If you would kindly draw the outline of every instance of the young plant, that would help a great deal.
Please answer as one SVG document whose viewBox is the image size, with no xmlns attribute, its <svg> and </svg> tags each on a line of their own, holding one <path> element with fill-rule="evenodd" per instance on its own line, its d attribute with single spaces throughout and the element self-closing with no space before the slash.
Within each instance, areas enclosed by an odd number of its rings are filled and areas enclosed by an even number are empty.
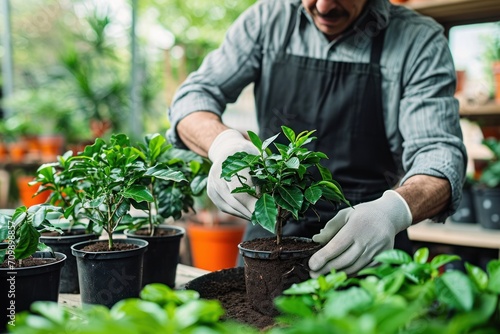
<svg viewBox="0 0 500 334">
<path fill-rule="evenodd" d="M 493 153 L 493 157 L 484 170 L 483 170 L 479 180 L 482 183 L 491 188 L 497 188 L 500 184 L 500 141 L 494 138 L 490 138 L 483 140 L 483 144 Z"/>
<path fill-rule="evenodd" d="M 37 175 L 30 184 L 41 184 L 35 195 L 44 192 L 51 191 L 47 202 L 55 206 L 62 207 L 65 217 L 70 223 L 62 224 L 68 234 L 75 225 L 80 225 L 85 226 L 86 233 L 92 233 L 94 226 L 93 221 L 83 223 L 83 218 L 81 214 L 81 209 L 82 199 L 84 195 L 82 192 L 82 180 L 76 176 L 73 168 L 74 160 L 70 159 L 73 155 L 73 151 L 68 151 L 61 156 L 58 156 L 56 162 L 43 164 L 37 169 Z"/>
<path fill-rule="evenodd" d="M 44 204 L 32 206 L 29 209 L 24 206 L 18 207 L 14 212 L 12 216 L 0 213 L 0 240 L 6 240 L 8 243 L 8 247 L 4 249 L 0 249 L 0 265 L 7 259 L 10 265 L 14 263 L 9 261 L 18 260 L 22 266 L 22 260 L 27 258 L 32 255 L 37 251 L 41 251 L 52 252 L 51 248 L 38 241 L 42 232 L 49 231 L 53 231 L 62 232 L 50 222 L 48 218 L 49 213 L 53 212 L 57 212 L 61 213 L 61 208 Z"/>
<path fill-rule="evenodd" d="M 171 144 L 167 143 L 165 138 L 159 134 L 152 134 L 145 137 L 144 142 L 139 145 L 139 149 L 144 155 L 147 169 L 143 176 L 149 179 L 148 187 L 153 199 L 152 202 L 143 202 L 139 203 L 132 201 L 134 207 L 148 213 L 145 219 L 134 220 L 133 229 L 138 229 L 147 224 L 151 237 L 155 232 L 155 227 L 159 225 L 167 218 L 180 219 L 183 213 L 193 209 L 194 198 L 202 193 L 206 186 L 209 164 L 206 160 L 190 151 L 173 148 Z"/>
<path fill-rule="evenodd" d="M 304 131 L 298 134 L 286 126 L 282 126 L 282 132 L 289 141 L 288 145 L 274 142 L 280 134 L 275 135 L 263 141 L 253 131 L 248 131 L 249 138 L 259 151 L 259 156 L 240 151 L 223 161 L 221 177 L 228 181 L 236 176 L 242 185 L 234 189 L 232 193 L 246 193 L 258 198 L 251 218 L 252 224 L 258 224 L 277 236 L 277 243 L 280 244 L 282 236 L 282 226 L 290 215 L 295 219 L 299 219 L 310 207 L 313 211 L 316 203 L 319 199 L 327 200 L 333 203 L 349 203 L 345 197 L 338 182 L 333 179 L 330 171 L 320 164 L 320 160 L 328 157 L 322 152 L 309 151 L 305 146 L 317 138 L 312 136 L 315 131 Z M 247 179 L 240 173 L 244 170 L 248 171 L 253 182 L 252 186 L 246 183 Z M 310 169 L 315 168 L 319 171 L 320 179 L 315 179 Z M 278 152 L 272 152 L 269 147 L 272 143 Z"/>
<path fill-rule="evenodd" d="M 69 159 L 71 164 L 69 170 L 75 178 L 81 182 L 81 211 L 84 216 L 107 232 L 108 236 L 108 248 L 113 250 L 113 233 L 119 229 L 125 229 L 132 218 L 129 213 L 131 202 L 152 202 L 154 199 L 144 179 L 144 174 L 146 170 L 143 153 L 138 149 L 132 146 L 128 137 L 124 134 L 114 134 L 108 144 L 102 138 L 97 138 L 94 144 L 86 147 L 82 153 Z"/>
</svg>

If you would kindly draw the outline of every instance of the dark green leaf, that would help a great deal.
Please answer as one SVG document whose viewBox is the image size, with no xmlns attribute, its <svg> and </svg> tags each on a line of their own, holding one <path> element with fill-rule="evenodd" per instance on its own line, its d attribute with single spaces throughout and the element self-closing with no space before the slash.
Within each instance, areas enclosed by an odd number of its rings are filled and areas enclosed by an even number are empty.
<svg viewBox="0 0 500 334">
<path fill-rule="evenodd" d="M 133 185 L 133 186 L 123 192 L 123 197 L 133 199 L 134 201 L 141 202 L 143 201 L 152 202 L 154 199 L 151 193 L 147 187 L 138 185 Z"/>
<path fill-rule="evenodd" d="M 278 212 L 274 198 L 270 195 L 265 193 L 257 201 L 255 205 L 255 209 L 252 218 L 252 222 L 257 223 L 270 232 L 274 234 L 277 221 L 277 216 Z"/>
<path fill-rule="evenodd" d="M 412 260 L 411 256 L 407 253 L 401 250 L 397 249 L 391 249 L 393 250 L 388 250 L 383 252 L 376 256 L 375 256 L 374 260 L 381 263 L 392 264 L 400 265 L 402 264 L 406 264 L 412 262 Z"/>
<path fill-rule="evenodd" d="M 451 262 L 455 261 L 460 260 L 460 257 L 456 255 L 441 254 L 436 256 L 431 260 L 431 266 L 432 268 L 437 270 L 438 269 L 442 266 Z"/>
<path fill-rule="evenodd" d="M 480 268 L 469 263 L 465 263 L 466 272 L 471 280 L 476 286 L 480 291 L 485 291 L 488 285 L 488 275 Z"/>
<path fill-rule="evenodd" d="M 296 136 L 295 132 L 290 128 L 285 126 L 281 126 L 282 131 L 287 138 L 291 143 L 295 142 Z"/>
<path fill-rule="evenodd" d="M 459 271 L 449 271 L 437 278 L 435 283 L 436 287 L 437 298 L 445 304 L 455 309 L 462 311 L 469 311 L 473 308 L 474 297 L 471 283 L 466 275 Z"/>
<path fill-rule="evenodd" d="M 169 181 L 179 182 L 184 181 L 188 182 L 187 181 L 186 177 L 184 175 L 181 171 L 175 170 L 171 168 L 168 168 L 157 166 L 148 169 L 144 174 L 144 176 L 149 176 L 157 178 L 162 180 Z"/>
<path fill-rule="evenodd" d="M 259 151 L 260 152 L 261 152 L 266 149 L 264 148 L 263 147 L 262 142 L 258 135 L 251 131 L 247 131 L 247 133 L 250 139 L 253 144 Z"/>
<path fill-rule="evenodd" d="M 40 234 L 31 224 L 27 223 L 21 226 L 19 232 L 19 240 L 16 246 L 15 251 L 15 259 L 23 259 L 28 257 L 35 253 L 38 247 L 39 240 Z"/>
<path fill-rule="evenodd" d="M 312 204 L 314 204 L 321 198 L 322 194 L 322 192 L 320 188 L 316 187 L 310 187 L 308 188 L 307 188 L 304 194 L 306 200 Z"/>
</svg>

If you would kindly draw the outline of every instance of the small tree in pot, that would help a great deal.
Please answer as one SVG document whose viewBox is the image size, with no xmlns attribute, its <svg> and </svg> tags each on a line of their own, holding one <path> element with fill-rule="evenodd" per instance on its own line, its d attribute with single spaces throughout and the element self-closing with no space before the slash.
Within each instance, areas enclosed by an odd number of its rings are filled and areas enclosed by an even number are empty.
<svg viewBox="0 0 500 334">
<path fill-rule="evenodd" d="M 280 133 L 263 141 L 254 133 L 249 130 L 248 135 L 260 154 L 255 155 L 244 152 L 239 152 L 227 158 L 223 163 L 221 177 L 227 180 L 237 176 L 242 186 L 235 189 L 234 193 L 247 193 L 258 198 L 251 218 L 252 224 L 258 224 L 276 235 L 276 240 L 264 247 L 255 245 L 255 243 L 261 243 L 262 239 L 243 242 L 239 247 L 244 257 L 247 293 L 256 309 L 266 314 L 274 314 L 273 299 L 292 284 L 309 277 L 307 266 L 308 259 L 319 247 L 309 239 L 282 238 L 282 228 L 285 221 L 291 216 L 295 219 L 300 219 L 308 209 L 314 210 L 314 205 L 321 199 L 337 203 L 348 203 L 339 184 L 333 179 L 330 171 L 320 164 L 321 159 L 328 158 L 324 153 L 311 151 L 304 146 L 316 139 L 313 135 L 314 131 L 304 131 L 298 134 L 286 126 L 282 126 L 282 131 L 290 143 L 287 145 L 274 142 Z M 248 170 L 253 182 L 252 186 L 248 185 L 245 178 L 239 174 L 242 170 Z M 303 254 L 296 253 L 297 245 L 300 241 L 305 241 L 306 245 Z M 309 169 L 313 167 L 317 168 L 321 179 L 316 181 Z M 272 152 L 268 147 L 274 143 L 277 153 Z M 271 263 L 271 259 L 278 259 L 279 263 Z M 282 273 L 275 273 L 278 267 Z"/>
<path fill-rule="evenodd" d="M 185 228 L 164 224 L 166 219 L 178 220 L 182 217 L 183 213 L 193 210 L 194 198 L 202 193 L 206 185 L 209 166 L 208 161 L 190 151 L 173 148 L 160 133 L 145 136 L 144 142 L 138 146 L 144 157 L 147 169 L 143 177 L 153 198 L 152 202 L 131 202 L 135 208 L 145 213 L 145 217 L 135 217 L 129 230 L 124 233 L 129 236 L 149 241 L 148 250 L 145 256 L 143 278 L 143 286 L 152 283 L 163 283 L 171 287 L 175 285 L 176 270 L 179 259 L 180 242 L 185 233 Z"/>
<path fill-rule="evenodd" d="M 41 241 L 49 246 L 54 250 L 63 253 L 68 257 L 61 273 L 60 290 L 61 293 L 79 293 L 79 286 L 76 259 L 71 253 L 71 246 L 78 242 L 95 239 L 100 235 L 102 229 L 91 220 L 86 219 L 82 214 L 81 208 L 84 195 L 82 188 L 84 184 L 73 169 L 73 165 L 77 162 L 72 159 L 73 151 L 68 151 L 62 155 L 57 157 L 57 161 L 41 165 L 37 171 L 37 175 L 32 183 L 41 185 L 36 194 L 46 192 L 50 193 L 47 202 L 62 208 L 64 216 L 60 215 L 53 218 L 52 222 L 62 230 L 62 233 L 47 232 L 41 234 Z"/>
<path fill-rule="evenodd" d="M 153 197 L 144 181 L 144 175 L 146 168 L 142 153 L 130 144 L 129 138 L 124 134 L 114 134 L 108 143 L 98 137 L 94 144 L 86 147 L 83 152 L 71 158 L 71 165 L 69 169 L 73 176 L 81 182 L 81 207 L 80 211 L 88 220 L 101 227 L 107 234 L 108 241 L 86 241 L 75 244 L 71 247 L 72 253 L 77 259 L 81 295 L 83 303 L 100 304 L 110 306 L 119 300 L 138 295 L 142 285 L 142 276 L 143 256 L 147 246 L 147 241 L 136 239 L 115 239 L 113 233 L 121 229 L 125 229 L 132 219 L 130 212 L 131 202 L 153 201 Z"/>
</svg>

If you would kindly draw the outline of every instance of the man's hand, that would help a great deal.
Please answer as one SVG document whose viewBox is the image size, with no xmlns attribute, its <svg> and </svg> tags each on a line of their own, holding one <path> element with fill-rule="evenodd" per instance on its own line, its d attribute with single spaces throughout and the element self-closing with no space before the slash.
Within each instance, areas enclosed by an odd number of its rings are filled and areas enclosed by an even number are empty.
<svg viewBox="0 0 500 334">
<path fill-rule="evenodd" d="M 352 208 L 347 208 L 339 211 L 337 215 L 327 223 L 320 233 L 313 236 L 313 241 L 326 245 L 310 257 L 309 264 L 311 277 L 315 278 L 322 274 L 328 274 L 333 267 L 338 271 L 344 271 L 348 274 L 354 274 L 373 262 L 373 258 L 382 251 L 393 248 L 396 234 L 410 226 L 412 221 L 412 214 L 405 200 L 396 191 L 388 190 L 379 199 L 357 205 Z"/>
<path fill-rule="evenodd" d="M 207 193 L 209 197 L 218 208 L 224 212 L 246 219 L 250 219 L 256 203 L 257 199 L 250 195 L 245 193 L 232 194 L 231 191 L 242 185 L 235 175 L 229 182 L 221 178 L 222 164 L 227 158 L 237 152 L 246 152 L 258 155 L 259 151 L 251 142 L 245 139 L 241 133 L 234 129 L 230 129 L 222 132 L 217 136 L 211 145 L 208 154 L 209 159 L 213 162 L 209 173 L 207 187 Z M 242 171 L 239 174 L 247 179 L 247 184 L 252 185 L 251 177 L 248 172 Z"/>
</svg>

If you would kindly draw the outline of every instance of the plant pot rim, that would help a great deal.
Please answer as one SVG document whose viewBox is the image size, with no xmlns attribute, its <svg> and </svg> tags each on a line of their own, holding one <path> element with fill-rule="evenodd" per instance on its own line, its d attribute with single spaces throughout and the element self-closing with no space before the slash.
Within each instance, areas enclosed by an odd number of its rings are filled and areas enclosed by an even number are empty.
<svg viewBox="0 0 500 334">
<path fill-rule="evenodd" d="M 306 257 L 313 254 L 315 252 L 322 246 L 318 244 L 318 245 L 309 249 L 299 250 L 285 250 L 280 252 L 278 257 L 276 257 L 276 253 L 272 251 L 256 250 L 249 249 L 242 246 L 245 241 L 237 245 L 242 256 L 251 258 L 260 259 L 275 259 L 277 258 L 283 260 L 285 259 L 302 258 Z M 284 239 L 294 239 L 299 241 L 303 241 L 309 243 L 315 243 L 311 238 L 299 237 L 284 237 Z M 275 237 L 262 238 L 265 239 L 274 239 Z"/>
<path fill-rule="evenodd" d="M 124 240 L 129 240 L 128 236 L 140 238 L 138 239 L 149 238 L 153 239 L 156 238 L 162 238 L 175 237 L 182 236 L 186 234 L 186 232 L 185 228 L 179 226 L 167 225 L 160 225 L 155 227 L 155 229 L 164 230 L 176 230 L 177 233 L 176 233 L 172 235 L 156 235 L 152 236 L 148 235 L 136 235 L 135 231 L 139 231 L 137 230 L 133 230 L 129 229 L 124 230 L 124 234 L 128 237 Z M 140 230 L 144 230 L 148 227 L 144 227 L 139 229 Z"/>
<path fill-rule="evenodd" d="M 133 238 L 128 238 L 124 239 L 116 239 L 112 241 L 115 243 L 129 243 L 137 245 L 139 247 L 134 249 L 126 250 L 111 251 L 91 252 L 82 250 L 85 246 L 89 244 L 93 244 L 99 242 L 106 242 L 109 240 L 107 239 L 89 240 L 76 243 L 71 246 L 71 252 L 75 257 L 80 258 L 85 258 L 94 260 L 113 258 L 122 258 L 136 256 L 137 252 L 145 252 L 149 243 L 145 240 Z"/>
<path fill-rule="evenodd" d="M 7 272 L 14 273 L 18 275 L 29 272 L 30 270 L 37 269 L 41 270 L 46 269 L 50 270 L 52 266 L 56 265 L 60 265 L 62 266 L 67 257 L 64 253 L 58 252 L 54 252 L 54 253 L 56 257 L 56 261 L 49 263 L 33 266 L 25 267 L 13 268 L 13 269 L 6 267 L 8 268 L 0 268 L 0 272 Z M 38 253 L 37 251 L 34 255 Z"/>
</svg>

